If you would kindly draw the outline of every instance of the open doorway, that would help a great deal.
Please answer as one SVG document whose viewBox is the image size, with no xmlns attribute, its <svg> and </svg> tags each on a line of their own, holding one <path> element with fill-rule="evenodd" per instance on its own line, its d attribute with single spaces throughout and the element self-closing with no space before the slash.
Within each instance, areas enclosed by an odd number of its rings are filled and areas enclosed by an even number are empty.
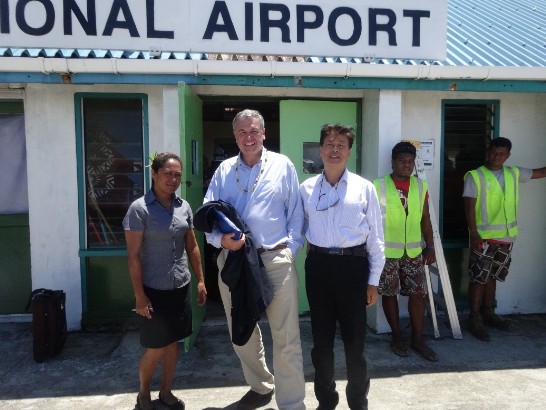
<svg viewBox="0 0 546 410">
<path fill-rule="evenodd" d="M 469 252 L 468 245 L 468 232 L 462 195 L 464 177 L 467 172 L 484 164 L 486 160 L 486 152 L 490 141 L 498 135 L 498 101 L 443 101 L 443 127 L 444 131 L 443 146 L 444 155 L 442 172 L 443 176 L 441 207 L 441 228 L 442 240 L 452 288 L 458 306 L 464 307 L 467 303 L 468 276 L 467 272 Z"/>
<path fill-rule="evenodd" d="M 238 153 L 232 130 L 232 121 L 237 112 L 246 108 L 256 109 L 261 112 L 265 120 L 266 136 L 264 144 L 267 149 L 286 155 L 294 165 L 300 182 L 320 172 L 320 165 L 317 161 L 317 157 L 312 155 L 313 150 L 317 150 L 321 127 L 326 123 L 339 123 L 348 124 L 360 130 L 358 116 L 360 106 L 358 101 L 332 100 L 264 98 L 247 99 L 243 97 L 221 98 L 209 98 L 202 101 L 203 132 L 203 152 L 210 169 L 205 175 L 210 176 L 221 160 L 234 156 Z M 207 287 L 211 301 L 220 299 L 217 287 L 218 275 L 216 264 L 216 249 L 208 247 L 204 250 L 205 262 L 205 273 L 208 277 Z M 305 258 L 304 252 L 299 252 L 295 262 L 300 281 L 298 297 L 300 313 L 308 312 L 309 308 L 305 288 L 304 262 Z M 348 166 L 352 172 L 356 172 L 356 155 L 350 158 Z M 208 181 L 206 176 L 204 180 L 205 190 Z M 357 138 L 356 147 L 360 146 Z M 209 314 L 211 306 L 207 306 Z"/>
<path fill-rule="evenodd" d="M 203 165 L 204 169 L 203 176 L 203 188 L 205 193 L 215 170 L 223 160 L 237 155 L 239 151 L 234 138 L 232 128 L 232 122 L 234 117 L 238 112 L 248 108 L 258 110 L 264 118 L 266 131 L 266 139 L 263 145 L 268 149 L 279 153 L 280 145 L 279 118 L 279 100 L 231 99 L 220 97 L 216 98 L 209 98 L 203 101 Z M 218 250 L 205 242 L 204 247 L 204 267 L 205 279 L 209 300 L 208 315 L 223 314 L 218 286 L 218 272 L 216 261 Z M 214 305 L 219 305 L 220 309 L 216 309 Z"/>
</svg>

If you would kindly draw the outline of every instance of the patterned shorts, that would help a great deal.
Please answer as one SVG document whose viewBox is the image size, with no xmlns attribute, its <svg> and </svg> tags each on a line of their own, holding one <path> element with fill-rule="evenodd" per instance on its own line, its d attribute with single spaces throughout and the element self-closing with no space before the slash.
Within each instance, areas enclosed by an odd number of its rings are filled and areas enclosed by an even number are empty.
<svg viewBox="0 0 546 410">
<path fill-rule="evenodd" d="M 387 258 L 385 264 L 379 283 L 379 294 L 386 296 L 394 296 L 400 294 L 406 296 L 415 294 L 425 296 L 427 292 L 424 267 L 421 255 L 411 258 L 404 254 L 403 258 Z"/>
<path fill-rule="evenodd" d="M 469 274 L 471 282 L 485 284 L 490 276 L 498 281 L 503 282 L 507 276 L 511 261 L 511 251 L 514 244 L 503 244 L 484 242 L 487 245 L 484 250 L 478 251 L 472 251 L 469 258 Z"/>
</svg>

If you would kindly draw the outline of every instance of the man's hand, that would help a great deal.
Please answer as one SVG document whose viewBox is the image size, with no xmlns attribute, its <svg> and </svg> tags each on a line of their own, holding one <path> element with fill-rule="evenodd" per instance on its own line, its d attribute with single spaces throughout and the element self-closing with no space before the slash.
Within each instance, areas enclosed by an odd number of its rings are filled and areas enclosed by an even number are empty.
<svg viewBox="0 0 546 410">
<path fill-rule="evenodd" d="M 425 265 L 429 265 L 435 262 L 436 260 L 435 250 L 433 247 L 429 247 L 427 246 L 423 251 L 423 262 Z"/>
<path fill-rule="evenodd" d="M 236 251 L 240 249 L 244 246 L 245 242 L 245 236 L 246 235 L 242 234 L 240 239 L 238 240 L 233 239 L 234 233 L 227 233 L 222 236 L 221 242 L 221 246 L 226 249 L 233 251 Z"/>
<path fill-rule="evenodd" d="M 373 285 L 368 285 L 367 290 L 367 302 L 366 306 L 368 307 L 373 305 L 377 302 L 378 296 L 378 287 Z"/>
<path fill-rule="evenodd" d="M 469 238 L 470 246 L 471 250 L 479 252 L 483 250 L 484 244 L 483 240 L 482 239 L 477 232 L 473 233 L 471 232 L 469 236 Z"/>
</svg>

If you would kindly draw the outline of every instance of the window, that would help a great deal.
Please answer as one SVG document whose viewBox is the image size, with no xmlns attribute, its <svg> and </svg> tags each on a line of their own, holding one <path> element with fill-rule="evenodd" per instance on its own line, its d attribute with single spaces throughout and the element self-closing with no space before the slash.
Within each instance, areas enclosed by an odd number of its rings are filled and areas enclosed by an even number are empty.
<svg viewBox="0 0 546 410">
<path fill-rule="evenodd" d="M 303 142 L 303 174 L 320 174 L 323 170 L 324 166 L 320 154 L 320 142 Z"/>
<path fill-rule="evenodd" d="M 82 168 L 82 184 L 84 188 L 85 245 L 87 249 L 125 246 L 124 233 L 122 221 L 130 204 L 144 193 L 144 160 L 145 156 L 144 137 L 144 98 L 131 98 L 83 97 L 80 101 L 83 164 Z"/>
<path fill-rule="evenodd" d="M 484 164 L 486 159 L 486 151 L 489 141 L 494 138 L 497 132 L 495 124 L 498 108 L 495 103 L 479 102 L 453 102 L 444 104 L 444 150 L 443 173 L 444 177 L 442 209 L 443 221 L 443 240 L 449 242 L 468 242 L 468 233 L 462 196 L 464 175 L 470 170 L 474 169 Z"/>
<path fill-rule="evenodd" d="M 25 126 L 23 110 L 23 103 L 19 101 L 0 101 L 0 192 L 9 194 L 0 196 L 0 214 L 28 214 L 27 167 L 25 132 Z"/>
</svg>

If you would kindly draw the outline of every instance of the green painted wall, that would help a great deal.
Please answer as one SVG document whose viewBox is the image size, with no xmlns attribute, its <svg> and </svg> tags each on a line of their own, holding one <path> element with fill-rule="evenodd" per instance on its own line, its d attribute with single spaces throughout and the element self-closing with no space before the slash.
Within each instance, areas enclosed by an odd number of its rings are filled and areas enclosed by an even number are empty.
<svg viewBox="0 0 546 410">
<path fill-rule="evenodd" d="M 82 325 L 105 323 L 115 323 L 129 321 L 136 319 L 135 313 L 131 310 L 134 309 L 134 297 L 129 275 L 128 271 L 127 256 L 95 256 L 86 259 L 86 280 L 84 285 L 87 290 L 87 310 L 83 313 Z"/>
<path fill-rule="evenodd" d="M 8 314 L 25 313 L 26 304 L 32 289 L 31 277 L 29 225 L 28 214 L 16 214 L 12 215 L 0 215 L 0 314 Z"/>
<path fill-rule="evenodd" d="M 320 142 L 320 128 L 327 123 L 340 123 L 353 126 L 357 130 L 358 114 L 357 110 L 358 106 L 357 102 L 335 101 L 289 100 L 280 102 L 280 151 L 291 159 L 297 170 L 300 183 L 317 174 L 303 174 L 303 143 L 308 142 Z M 310 311 L 305 288 L 305 274 L 304 265 L 306 252 L 305 247 L 298 255 L 296 262 L 299 278 L 299 313 Z M 348 167 L 350 171 L 356 172 L 357 155 L 359 143 L 358 138 L 352 148 Z"/>
</svg>

